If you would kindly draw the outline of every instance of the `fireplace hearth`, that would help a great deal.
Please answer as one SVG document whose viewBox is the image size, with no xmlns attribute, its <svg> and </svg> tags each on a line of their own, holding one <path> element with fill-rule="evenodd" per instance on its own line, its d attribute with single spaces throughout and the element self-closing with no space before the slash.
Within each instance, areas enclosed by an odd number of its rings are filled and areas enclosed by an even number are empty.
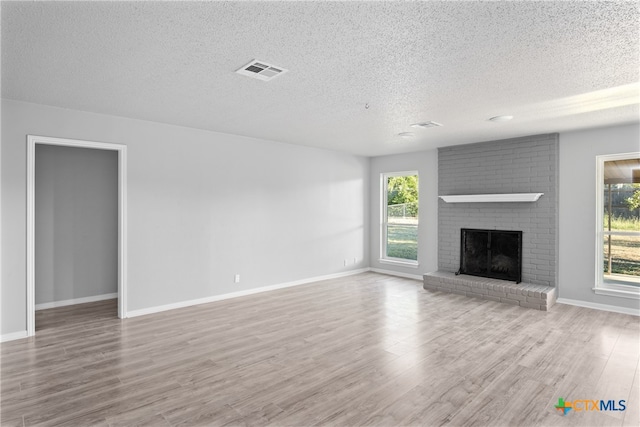
<svg viewBox="0 0 640 427">
<path fill-rule="evenodd" d="M 460 256 L 460 270 L 455 274 L 462 274 L 499 279 L 521 283 L 522 259 L 522 231 L 485 230 L 462 228 L 461 233 Z"/>
</svg>

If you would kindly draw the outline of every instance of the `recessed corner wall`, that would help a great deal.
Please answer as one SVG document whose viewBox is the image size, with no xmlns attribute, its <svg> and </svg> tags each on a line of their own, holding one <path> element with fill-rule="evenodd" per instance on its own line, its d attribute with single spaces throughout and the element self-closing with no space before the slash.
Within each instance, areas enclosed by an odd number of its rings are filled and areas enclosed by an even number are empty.
<svg viewBox="0 0 640 427">
<path fill-rule="evenodd" d="M 485 203 L 448 203 L 438 199 L 438 270 L 456 272 L 460 263 L 460 228 L 498 229 L 503 230 L 518 230 L 523 232 L 523 255 L 522 282 L 556 287 L 557 282 L 558 242 L 558 134 L 549 134 L 520 138 L 438 148 L 438 195 L 510 193 L 545 193 L 537 202 Z"/>
</svg>

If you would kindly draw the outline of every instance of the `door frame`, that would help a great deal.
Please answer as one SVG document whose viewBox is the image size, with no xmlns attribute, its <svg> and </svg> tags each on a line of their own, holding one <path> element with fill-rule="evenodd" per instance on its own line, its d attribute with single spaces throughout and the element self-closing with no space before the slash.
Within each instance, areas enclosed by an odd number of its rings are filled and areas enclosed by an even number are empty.
<svg viewBox="0 0 640 427">
<path fill-rule="evenodd" d="M 127 169 L 127 145 L 98 142 L 31 135 L 27 135 L 27 284 L 26 300 L 27 312 L 27 336 L 35 336 L 35 171 L 35 153 L 37 144 L 96 149 L 116 151 L 118 155 L 118 286 L 118 317 L 122 319 L 127 318 Z"/>
</svg>

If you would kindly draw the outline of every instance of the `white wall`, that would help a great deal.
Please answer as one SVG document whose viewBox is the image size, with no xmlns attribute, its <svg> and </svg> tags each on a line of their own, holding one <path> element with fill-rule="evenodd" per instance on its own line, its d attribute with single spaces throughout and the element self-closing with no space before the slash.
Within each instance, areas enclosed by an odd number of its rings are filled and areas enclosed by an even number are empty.
<svg viewBox="0 0 640 427">
<path fill-rule="evenodd" d="M 116 151 L 37 144 L 35 150 L 35 304 L 41 304 L 118 293 L 118 155 Z"/>
<path fill-rule="evenodd" d="M 437 228 L 438 184 L 437 166 L 438 162 L 438 154 L 436 148 L 427 151 L 405 154 L 376 157 L 371 159 L 370 181 L 371 193 L 369 206 L 371 219 L 369 231 L 370 235 L 370 266 L 375 269 L 385 270 L 408 275 L 421 277 L 425 273 L 437 270 L 438 232 Z M 403 171 L 418 171 L 419 177 L 419 225 L 418 248 L 418 268 L 399 266 L 380 262 L 381 210 L 381 198 L 380 177 L 381 173 L 398 172 Z"/>
<path fill-rule="evenodd" d="M 559 298 L 626 308 L 639 308 L 640 301 L 610 296 L 596 295 L 592 289 L 595 285 L 595 270 L 596 256 L 595 252 L 596 230 L 596 156 L 640 151 L 640 127 L 636 124 L 573 132 L 560 133 L 559 196 L 560 209 L 559 216 L 559 282 L 558 286 Z"/>
<path fill-rule="evenodd" d="M 26 134 L 124 144 L 128 145 L 128 310 L 137 310 L 343 272 L 368 266 L 368 198 L 369 159 L 341 153 L 137 120 L 3 100 L 2 113 L 2 335 L 26 331 L 26 238 Z M 241 274 L 241 283 L 234 284 L 235 273 Z M 344 266 L 344 258 L 357 262 Z"/>
<path fill-rule="evenodd" d="M 1 335 L 26 331 L 26 224 L 26 134 L 31 134 L 127 144 L 129 161 L 129 311 L 142 309 L 368 267 L 417 276 L 437 269 L 437 150 L 369 159 L 345 154 L 156 123 L 2 100 L 2 192 Z M 595 262 L 595 155 L 637 151 L 640 145 L 640 126 L 630 125 L 560 134 L 559 298 L 637 309 L 638 301 L 593 294 Z M 418 169 L 420 176 L 420 207 L 419 268 L 398 267 L 379 263 L 380 173 Z M 343 260 L 355 258 L 357 262 L 344 268 Z M 241 283 L 233 284 L 233 275 L 241 274 Z"/>
</svg>

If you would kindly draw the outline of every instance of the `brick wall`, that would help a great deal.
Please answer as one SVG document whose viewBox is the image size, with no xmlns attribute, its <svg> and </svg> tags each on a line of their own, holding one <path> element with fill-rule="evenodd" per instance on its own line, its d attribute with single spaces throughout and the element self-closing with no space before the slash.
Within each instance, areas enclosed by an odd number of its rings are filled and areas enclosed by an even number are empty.
<svg viewBox="0 0 640 427">
<path fill-rule="evenodd" d="M 446 203 L 438 198 L 438 270 L 453 272 L 459 270 L 460 244 L 460 228 L 469 228 L 512 230 L 523 230 L 523 255 L 522 282 L 551 286 L 557 283 L 558 228 L 558 133 L 505 140 L 438 148 L 438 181 L 439 195 L 509 193 L 545 193 L 536 203 Z"/>
</svg>

